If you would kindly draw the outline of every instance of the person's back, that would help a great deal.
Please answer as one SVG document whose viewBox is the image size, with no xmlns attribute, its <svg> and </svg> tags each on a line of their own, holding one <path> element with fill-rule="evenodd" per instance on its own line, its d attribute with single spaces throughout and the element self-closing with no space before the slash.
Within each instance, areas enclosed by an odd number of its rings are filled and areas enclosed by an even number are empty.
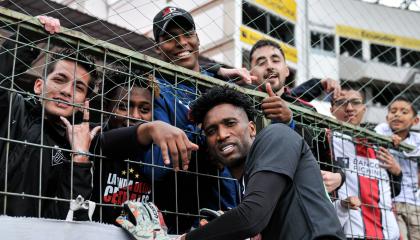
<svg viewBox="0 0 420 240">
<path fill-rule="evenodd" d="M 281 124 L 273 124 L 263 129 L 257 136 L 247 158 L 245 176 L 245 183 L 255 171 L 263 169 L 270 171 L 280 172 L 285 175 L 290 179 L 287 189 L 280 197 L 275 206 L 273 213 L 267 226 L 262 233 L 263 239 L 323 239 L 323 237 L 330 239 L 339 239 L 341 235 L 340 228 L 333 206 L 329 200 L 328 194 L 323 186 L 322 179 L 319 173 L 319 167 L 310 149 L 303 139 L 295 132 L 285 125 Z M 294 163 L 296 156 L 292 156 L 290 152 L 295 152 L 299 155 L 300 159 Z M 310 229 L 310 231 L 303 231 L 303 229 Z M 286 142 L 290 143 L 286 147 Z M 264 153 L 269 150 L 269 154 Z M 271 158 L 271 162 L 266 160 Z"/>
</svg>

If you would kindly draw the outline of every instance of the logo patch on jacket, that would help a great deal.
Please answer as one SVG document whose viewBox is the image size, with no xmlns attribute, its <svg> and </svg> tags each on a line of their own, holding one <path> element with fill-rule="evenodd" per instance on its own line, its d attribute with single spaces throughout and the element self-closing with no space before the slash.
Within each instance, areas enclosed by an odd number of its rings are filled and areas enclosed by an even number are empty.
<svg viewBox="0 0 420 240">
<path fill-rule="evenodd" d="M 67 160 L 63 153 L 60 149 L 52 149 L 51 160 L 51 165 L 54 166 L 61 164 L 65 161 L 63 160 Z M 53 146 L 57 148 L 59 147 L 57 146 Z"/>
</svg>

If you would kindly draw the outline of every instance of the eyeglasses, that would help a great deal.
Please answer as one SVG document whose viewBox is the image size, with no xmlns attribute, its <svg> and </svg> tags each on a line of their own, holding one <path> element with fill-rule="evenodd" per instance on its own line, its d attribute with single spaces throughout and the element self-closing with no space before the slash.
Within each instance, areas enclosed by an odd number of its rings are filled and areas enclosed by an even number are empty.
<svg viewBox="0 0 420 240">
<path fill-rule="evenodd" d="M 337 107 L 347 107 L 349 103 L 354 107 L 358 107 L 362 105 L 363 103 L 364 102 L 360 99 L 339 99 L 341 100 L 334 101 L 333 105 Z"/>
</svg>

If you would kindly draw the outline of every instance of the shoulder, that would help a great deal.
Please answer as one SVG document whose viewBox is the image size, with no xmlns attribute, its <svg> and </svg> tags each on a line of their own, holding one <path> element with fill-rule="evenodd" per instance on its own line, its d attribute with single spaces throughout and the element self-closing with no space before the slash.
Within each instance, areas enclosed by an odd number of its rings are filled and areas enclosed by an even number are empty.
<svg viewBox="0 0 420 240">
<path fill-rule="evenodd" d="M 256 140 L 260 138 L 272 137 L 273 138 L 282 138 L 286 136 L 289 137 L 295 138 L 299 138 L 300 136 L 292 129 L 288 126 L 282 123 L 273 123 L 275 124 L 271 124 L 260 131 L 260 132 L 257 136 Z"/>
<path fill-rule="evenodd" d="M 374 128 L 375 132 L 376 132 L 383 135 L 392 135 L 392 131 L 387 123 L 380 123 L 382 124 L 379 124 Z"/>
</svg>

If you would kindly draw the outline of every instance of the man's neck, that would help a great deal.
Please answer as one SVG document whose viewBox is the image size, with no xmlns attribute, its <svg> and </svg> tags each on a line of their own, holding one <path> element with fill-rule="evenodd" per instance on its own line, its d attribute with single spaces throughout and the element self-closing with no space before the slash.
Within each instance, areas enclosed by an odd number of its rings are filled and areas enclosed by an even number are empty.
<svg viewBox="0 0 420 240">
<path fill-rule="evenodd" d="M 192 70 L 198 72 L 200 72 L 200 66 L 197 61 L 197 63 L 194 67 L 194 68 L 190 70 Z"/>
<path fill-rule="evenodd" d="M 285 90 L 285 88 L 283 87 L 279 89 L 276 93 L 277 96 L 282 96 Z"/>
<path fill-rule="evenodd" d="M 230 168 L 231 173 L 233 177 L 239 181 L 241 179 L 244 172 L 244 170 L 245 162 L 244 164 Z"/>
</svg>

